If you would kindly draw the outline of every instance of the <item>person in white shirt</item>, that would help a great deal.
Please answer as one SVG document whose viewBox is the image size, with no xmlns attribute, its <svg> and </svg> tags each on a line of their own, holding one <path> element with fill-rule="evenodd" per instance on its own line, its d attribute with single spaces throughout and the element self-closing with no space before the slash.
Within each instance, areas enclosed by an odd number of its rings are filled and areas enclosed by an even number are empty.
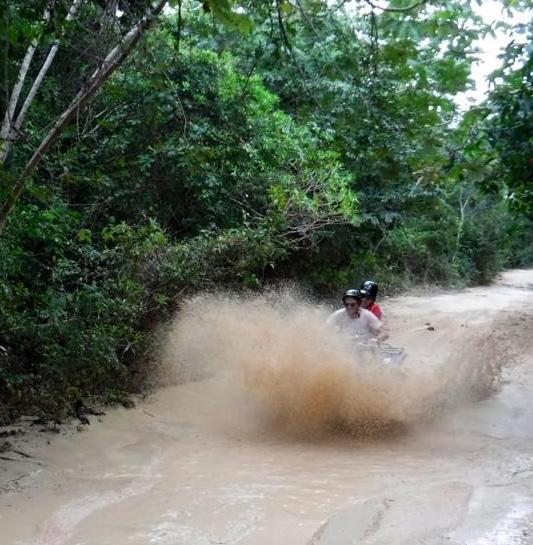
<svg viewBox="0 0 533 545">
<path fill-rule="evenodd" d="M 342 298 L 344 308 L 336 311 L 328 318 L 327 323 L 336 327 L 341 331 L 352 336 L 367 340 L 371 338 L 375 338 L 379 341 L 385 341 L 388 337 L 388 333 L 384 327 L 382 322 L 371 312 L 361 307 L 361 296 L 357 289 L 349 289 L 344 294 Z"/>
</svg>

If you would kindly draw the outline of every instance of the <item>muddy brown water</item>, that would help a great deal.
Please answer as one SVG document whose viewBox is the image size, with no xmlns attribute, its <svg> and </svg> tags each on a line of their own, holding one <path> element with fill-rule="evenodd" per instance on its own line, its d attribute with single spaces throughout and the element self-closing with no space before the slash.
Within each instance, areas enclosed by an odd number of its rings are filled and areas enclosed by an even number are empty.
<svg viewBox="0 0 533 545">
<path fill-rule="evenodd" d="M 195 300 L 169 333 L 162 354 L 161 376 L 169 383 L 133 410 L 113 410 L 83 433 L 70 433 L 51 438 L 50 445 L 27 438 L 21 447 L 34 458 L 2 462 L 1 478 L 16 475 L 16 486 L 4 486 L 0 501 L 0 544 L 5 545 L 274 545 L 358 545 L 516 545 L 533 543 L 533 271 L 509 271 L 493 286 L 430 297 L 403 297 L 383 302 L 393 344 L 405 346 L 409 355 L 400 372 L 351 361 L 341 340 L 321 333 L 325 310 L 281 297 L 282 301 L 226 299 L 215 311 Z"/>
</svg>

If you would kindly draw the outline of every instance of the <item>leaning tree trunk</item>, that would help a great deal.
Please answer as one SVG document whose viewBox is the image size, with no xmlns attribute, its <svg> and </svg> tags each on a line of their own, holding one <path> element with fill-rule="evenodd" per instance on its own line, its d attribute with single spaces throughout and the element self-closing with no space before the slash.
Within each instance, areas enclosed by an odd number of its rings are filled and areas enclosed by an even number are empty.
<svg viewBox="0 0 533 545">
<path fill-rule="evenodd" d="M 56 39 L 53 43 L 44 62 L 27 95 L 20 110 L 11 125 L 11 131 L 18 135 L 27 112 L 33 101 L 56 55 L 59 48 L 59 39 Z M 65 19 L 66 23 L 72 21 L 75 16 L 77 11 L 83 0 L 74 0 Z M 7 138 L 4 142 L 0 154 L 0 165 L 5 162 L 11 146 L 11 138 Z"/>
<path fill-rule="evenodd" d="M 10 192 L 6 200 L 0 209 L 0 236 L 3 232 L 7 219 L 31 176 L 53 144 L 57 141 L 65 127 L 79 111 L 83 109 L 88 101 L 92 98 L 105 82 L 122 63 L 133 49 L 142 36 L 143 32 L 147 30 L 163 9 L 168 0 L 158 0 L 145 14 L 141 20 L 125 35 L 117 46 L 111 50 L 97 70 L 92 75 L 84 88 L 80 90 L 66 110 L 60 115 L 51 129 L 36 150 L 24 168 Z"/>
<path fill-rule="evenodd" d="M 4 163 L 8 153 L 10 145 L 10 140 L 14 138 L 13 130 L 15 126 L 15 114 L 20 95 L 31 63 L 39 42 L 39 38 L 35 37 L 31 42 L 23 59 L 18 75 L 17 80 L 10 95 L 0 130 L 0 166 Z M 50 19 L 50 4 L 47 2 L 43 17 L 43 22 L 48 23 Z"/>
</svg>

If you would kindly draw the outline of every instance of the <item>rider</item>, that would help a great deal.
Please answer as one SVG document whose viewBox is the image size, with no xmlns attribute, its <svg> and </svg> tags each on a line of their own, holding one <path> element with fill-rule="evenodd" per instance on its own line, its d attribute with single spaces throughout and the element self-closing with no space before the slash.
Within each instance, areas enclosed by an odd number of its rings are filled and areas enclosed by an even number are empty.
<svg viewBox="0 0 533 545">
<path fill-rule="evenodd" d="M 342 298 L 344 309 L 337 310 L 328 318 L 327 323 L 334 325 L 344 332 L 366 338 L 375 337 L 379 341 L 383 341 L 388 338 L 388 334 L 384 327 L 382 322 L 371 312 L 361 307 L 361 297 L 358 290 L 354 289 L 349 289 L 344 294 Z"/>
<path fill-rule="evenodd" d="M 371 280 L 367 280 L 361 284 L 359 289 L 359 293 L 361 297 L 361 306 L 374 314 L 378 319 L 378 320 L 383 321 L 383 313 L 379 305 L 375 301 L 377 297 L 378 291 L 378 284 Z"/>
</svg>

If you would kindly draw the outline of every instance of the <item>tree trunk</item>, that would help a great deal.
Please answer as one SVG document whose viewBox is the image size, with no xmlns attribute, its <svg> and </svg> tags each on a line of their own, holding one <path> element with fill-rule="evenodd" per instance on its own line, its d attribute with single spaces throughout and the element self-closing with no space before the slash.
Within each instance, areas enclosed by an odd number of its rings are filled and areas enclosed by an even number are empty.
<svg viewBox="0 0 533 545">
<path fill-rule="evenodd" d="M 37 76 L 34 81 L 30 90 L 16 118 L 12 124 L 15 133 L 19 133 L 20 129 L 25 118 L 26 114 L 34 99 L 48 70 L 54 59 L 59 47 L 59 39 L 56 39 L 53 44 Z M 65 19 L 67 23 L 73 19 L 77 11 L 83 0 L 74 0 Z M 6 160 L 11 146 L 11 139 L 7 139 L 0 154 L 0 165 Z"/>
<path fill-rule="evenodd" d="M 14 126 L 15 114 L 20 94 L 26 78 L 27 73 L 32 61 L 35 52 L 39 42 L 39 38 L 34 38 L 30 44 L 23 59 L 16 83 L 9 98 L 4 117 L 0 130 L 0 166 L 4 163 L 10 146 L 9 143 L 14 136 L 12 130 Z M 50 20 L 50 4 L 47 3 L 43 17 L 45 24 Z"/>
<path fill-rule="evenodd" d="M 117 46 L 111 50 L 97 70 L 92 75 L 84 88 L 80 90 L 66 110 L 60 115 L 51 129 L 36 150 L 24 168 L 13 187 L 9 195 L 0 210 L 0 235 L 2 234 L 8 217 L 25 187 L 27 182 L 50 148 L 58 139 L 65 127 L 79 111 L 83 109 L 88 101 L 92 98 L 105 82 L 122 63 L 133 49 L 142 36 L 143 32 L 146 31 L 163 9 L 168 0 L 158 0 L 146 13 L 142 19 L 125 35 Z"/>
<path fill-rule="evenodd" d="M 460 248 L 461 240 L 463 232 L 464 225 L 465 219 L 465 212 L 469 202 L 471 196 L 467 196 L 463 201 L 463 189 L 461 188 L 459 195 L 459 214 L 460 212 L 459 221 L 456 237 L 456 242 L 453 256 L 451 262 L 455 264 Z"/>
</svg>

